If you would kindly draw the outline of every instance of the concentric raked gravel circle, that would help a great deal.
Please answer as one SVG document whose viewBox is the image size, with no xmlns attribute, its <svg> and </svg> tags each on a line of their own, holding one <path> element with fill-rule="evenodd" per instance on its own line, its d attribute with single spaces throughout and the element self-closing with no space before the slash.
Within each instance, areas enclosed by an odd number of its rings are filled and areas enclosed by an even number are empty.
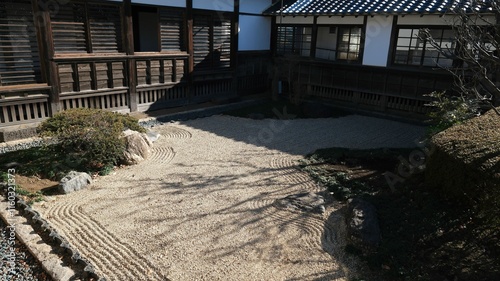
<svg viewBox="0 0 500 281">
<path fill-rule="evenodd" d="M 89 188 L 34 205 L 36 209 L 109 280 L 242 280 L 347 280 L 356 278 L 357 264 L 343 257 L 345 225 L 340 206 L 327 206 L 325 213 L 316 214 L 287 209 L 276 205 L 275 201 L 291 195 L 307 192 L 318 192 L 321 188 L 297 168 L 297 160 L 319 148 L 332 147 L 362 148 L 409 147 L 425 132 L 422 127 L 374 118 L 353 115 L 335 119 L 283 120 L 270 121 L 218 116 L 159 125 L 152 128 L 163 136 L 155 142 L 150 158 L 137 165 L 124 168 L 96 180 Z M 268 132 L 266 139 L 260 139 L 259 134 Z"/>
<path fill-rule="evenodd" d="M 289 157 L 279 157 L 277 158 L 273 158 L 270 164 L 271 168 L 275 171 L 276 174 L 283 177 L 286 183 L 292 186 L 296 186 L 302 189 L 314 192 L 318 192 L 321 191 L 321 187 L 316 184 L 309 176 L 308 174 L 304 172 L 299 169 L 298 162 L 295 158 Z"/>
<path fill-rule="evenodd" d="M 187 139 L 192 137 L 192 135 L 189 131 L 170 125 L 166 125 L 162 126 L 156 127 L 155 128 L 154 130 L 158 131 L 161 135 L 167 138 Z"/>
</svg>

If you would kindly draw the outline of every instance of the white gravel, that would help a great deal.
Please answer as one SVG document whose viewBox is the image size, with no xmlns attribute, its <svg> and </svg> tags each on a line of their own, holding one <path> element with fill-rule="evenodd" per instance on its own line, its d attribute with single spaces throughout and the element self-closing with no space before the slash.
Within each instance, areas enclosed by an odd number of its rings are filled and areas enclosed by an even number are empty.
<svg viewBox="0 0 500 281">
<path fill-rule="evenodd" d="M 116 171 L 111 175 L 99 178 L 89 189 L 67 195 L 36 205 L 36 209 L 47 219 L 110 280 L 267 280 L 347 280 L 356 275 L 357 267 L 354 261 L 343 255 L 343 219 L 336 205 L 329 207 L 323 215 L 304 214 L 276 208 L 272 205 L 275 199 L 305 191 L 321 191 L 304 173 L 296 169 L 297 160 L 319 148 L 334 147 L 366 148 L 395 147 L 413 147 L 415 141 L 425 133 L 423 127 L 375 118 L 352 115 L 335 119 L 271 120 L 254 120 L 224 116 L 218 116 L 166 124 L 154 127 L 162 136 L 155 144 L 153 155 L 143 163 Z"/>
</svg>

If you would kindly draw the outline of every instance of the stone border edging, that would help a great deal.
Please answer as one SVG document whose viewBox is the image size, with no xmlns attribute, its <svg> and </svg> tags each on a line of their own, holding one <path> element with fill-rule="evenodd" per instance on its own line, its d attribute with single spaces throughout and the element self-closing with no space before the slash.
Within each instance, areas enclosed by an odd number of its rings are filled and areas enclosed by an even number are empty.
<svg viewBox="0 0 500 281">
<path fill-rule="evenodd" d="M 16 195 L 16 237 L 26 246 L 29 251 L 40 263 L 45 271 L 55 280 L 61 281 L 72 280 L 80 280 L 77 278 L 83 278 L 86 280 L 91 278 L 97 281 L 106 281 L 106 279 L 98 274 L 95 270 L 93 265 L 76 250 L 65 238 L 58 234 L 56 230 L 36 211 L 29 206 L 23 199 Z M 8 204 L 5 200 L 5 196 L 2 193 L 0 204 L 0 217 L 9 225 L 7 217 L 11 215 L 7 214 Z M 62 264 L 66 258 L 71 264 L 71 268 Z M 63 256 L 63 260 L 60 256 L 59 255 Z M 77 272 L 73 269 L 76 268 Z"/>
</svg>

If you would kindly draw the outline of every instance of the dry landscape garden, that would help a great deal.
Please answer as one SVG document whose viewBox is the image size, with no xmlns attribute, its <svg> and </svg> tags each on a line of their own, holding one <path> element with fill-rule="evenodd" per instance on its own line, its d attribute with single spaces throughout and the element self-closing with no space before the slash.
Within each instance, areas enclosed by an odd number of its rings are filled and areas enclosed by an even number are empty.
<svg viewBox="0 0 500 281">
<path fill-rule="evenodd" d="M 134 118 L 97 110 L 70 110 L 57 115 L 40 125 L 45 145 L 4 153 L 1 159 L 2 164 L 16 166 L 17 192 L 31 207 L 24 215 L 37 214 L 51 226 L 35 227 L 47 243 L 58 249 L 53 237 L 43 232 L 55 231 L 92 266 L 92 274 L 75 265 L 81 279 L 133 280 L 489 280 L 498 278 L 498 188 L 499 178 L 498 115 L 492 111 L 436 135 L 425 144 L 426 130 L 423 126 L 336 111 L 331 117 L 311 118 L 305 108 L 282 102 L 266 102 L 257 106 L 230 111 L 225 114 L 183 121 L 161 122 L 149 119 L 140 126 Z M 71 170 L 88 173 L 91 184 L 80 190 L 65 190 L 59 182 Z M 138 143 L 147 143 L 142 151 L 126 137 L 118 137 L 125 128 L 138 130 Z M 69 251 L 60 250 L 63 257 Z"/>
<path fill-rule="evenodd" d="M 396 0 L 392 1 L 294 0 L 162 0 L 1 0 L 0 5 L 0 280 L 75 281 L 197 280 L 370 281 L 500 281 L 500 0 Z"/>
</svg>

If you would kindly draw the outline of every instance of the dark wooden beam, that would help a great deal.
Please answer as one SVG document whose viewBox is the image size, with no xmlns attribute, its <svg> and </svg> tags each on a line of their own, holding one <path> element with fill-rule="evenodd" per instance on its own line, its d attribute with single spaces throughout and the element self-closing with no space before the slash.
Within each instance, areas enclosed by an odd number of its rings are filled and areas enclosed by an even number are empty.
<svg viewBox="0 0 500 281">
<path fill-rule="evenodd" d="M 398 16 L 394 14 L 393 19 L 391 33 L 390 45 L 388 57 L 386 66 L 391 66 L 393 62 L 394 56 L 394 47 L 395 45 L 396 47 L 398 34 L 397 35 L 398 30 L 397 26 L 398 22 Z"/>
<path fill-rule="evenodd" d="M 134 46 L 133 25 L 131 1 L 132 0 L 124 0 L 123 5 L 123 13 L 122 17 L 123 25 L 124 47 L 124 50 L 127 55 L 133 55 L 134 53 Z"/>
<path fill-rule="evenodd" d="M 125 44 L 124 49 L 127 55 L 134 55 L 134 43 L 133 26 L 132 9 L 131 0 L 123 0 L 123 16 L 122 14 L 123 29 L 124 42 Z M 138 110 L 137 80 L 137 76 L 136 63 L 135 59 L 129 58 L 126 63 L 127 73 L 127 79 L 126 79 L 129 90 L 129 107 L 131 112 L 134 112 Z"/>
<path fill-rule="evenodd" d="M 316 50 L 318 34 L 318 23 L 317 25 L 318 16 L 314 16 L 313 20 L 311 44 L 310 57 L 315 58 L 316 56 Z"/>
<path fill-rule="evenodd" d="M 239 41 L 239 26 L 240 4 L 240 0 L 234 0 L 234 5 L 233 14 L 231 18 L 231 46 L 230 61 L 230 65 L 233 70 L 233 77 L 231 86 L 232 88 L 231 90 L 233 95 L 237 96 L 239 95 L 238 90 L 238 71 L 236 71 L 239 65 L 238 59 Z"/>
<path fill-rule="evenodd" d="M 188 64 L 188 74 L 190 75 L 193 73 L 194 69 L 194 51 L 193 30 L 194 26 L 193 17 L 193 0 L 186 0 L 186 14 L 187 36 L 187 51 L 189 55 Z"/>
<path fill-rule="evenodd" d="M 186 90 L 188 98 L 188 103 L 190 103 L 192 99 L 194 90 L 193 84 L 194 62 L 194 35 L 193 31 L 194 27 L 193 10 L 193 0 L 186 0 L 186 11 L 187 43 L 187 51 L 189 56 L 187 63 L 187 81 L 188 81 Z"/>
<path fill-rule="evenodd" d="M 53 114 L 63 109 L 62 108 L 60 98 L 60 82 L 57 63 L 54 61 L 55 51 L 50 15 L 49 10 L 41 8 L 44 7 L 49 7 L 48 3 L 51 0 L 32 0 L 32 5 L 34 16 L 34 20 L 41 53 L 40 51 L 40 61 L 41 59 L 45 79 L 47 83 L 51 88 L 50 92 L 51 114 Z"/>
<path fill-rule="evenodd" d="M 91 32 L 89 16 L 89 10 L 88 3 L 86 0 L 84 5 L 85 13 L 85 30 L 86 44 L 86 48 L 88 53 L 93 53 L 92 39 Z"/>
<path fill-rule="evenodd" d="M 270 47 L 271 55 L 274 56 L 276 55 L 277 45 L 278 27 L 276 21 L 277 20 L 276 16 L 274 16 L 270 19 L 272 20 L 271 25 L 271 34 Z"/>
<path fill-rule="evenodd" d="M 162 51 L 162 40 L 161 27 L 161 23 L 160 8 L 156 7 L 157 17 L 157 28 L 158 30 L 157 35 L 158 41 L 158 45 L 157 49 L 159 53 L 160 52 Z"/>
<path fill-rule="evenodd" d="M 231 54 L 230 58 L 231 62 L 231 67 L 235 69 L 238 65 L 238 61 L 239 39 L 239 22 L 240 4 L 240 0 L 234 0 L 234 9 L 232 18 L 231 23 L 232 32 L 231 33 Z"/>
</svg>

